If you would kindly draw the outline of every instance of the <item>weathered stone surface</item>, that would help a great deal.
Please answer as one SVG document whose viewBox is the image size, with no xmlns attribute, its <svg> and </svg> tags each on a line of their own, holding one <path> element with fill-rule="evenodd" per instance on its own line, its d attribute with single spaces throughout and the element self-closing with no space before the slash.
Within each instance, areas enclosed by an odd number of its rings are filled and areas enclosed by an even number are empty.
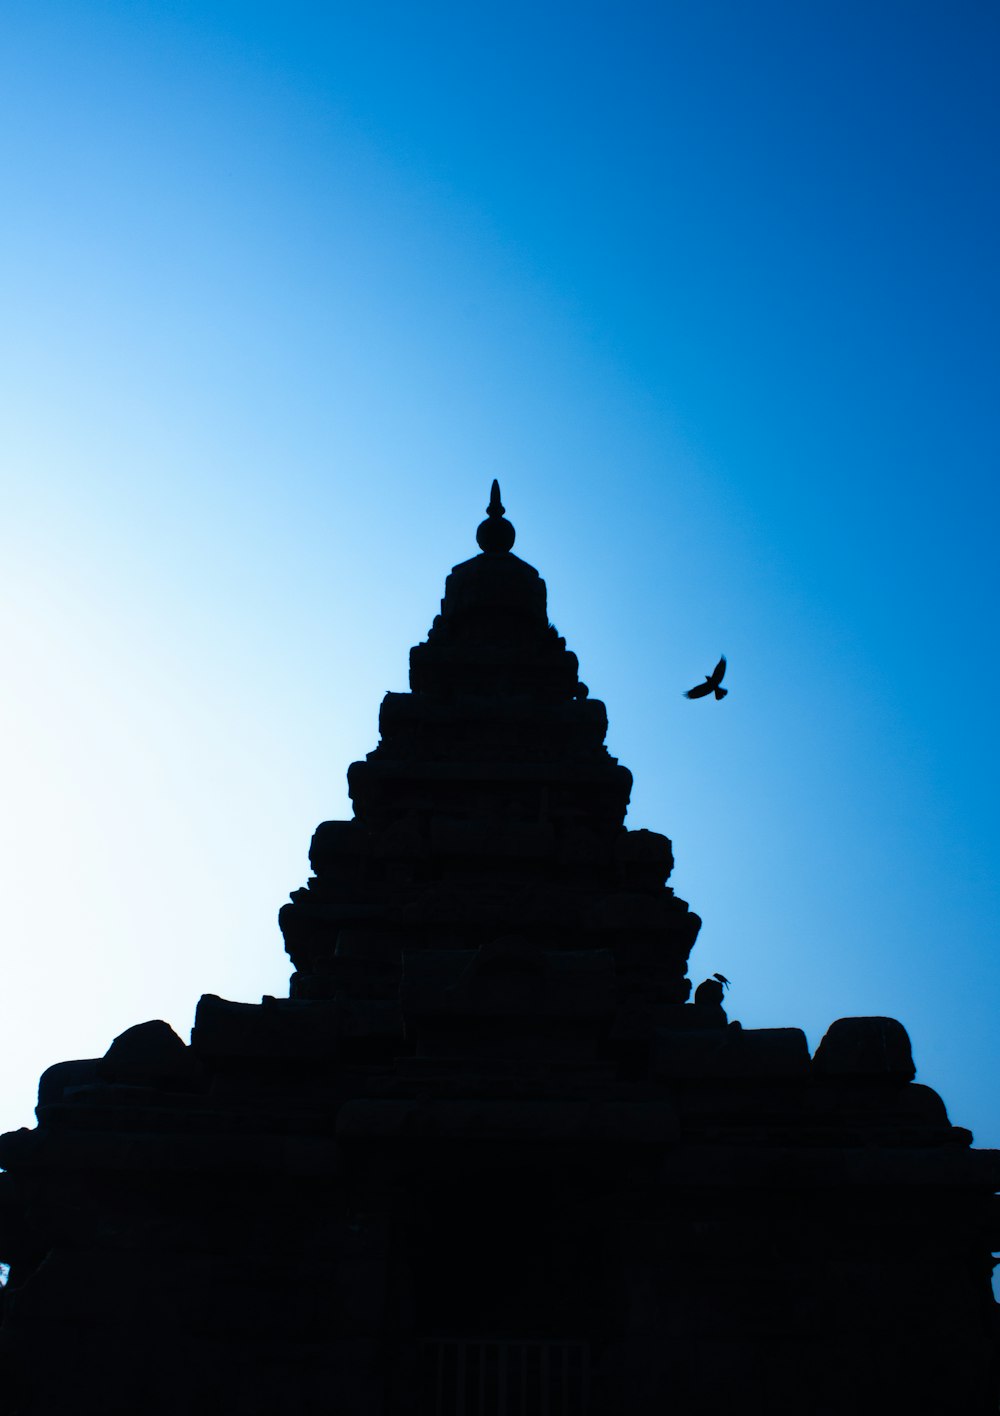
<svg viewBox="0 0 1000 1416">
<path fill-rule="evenodd" d="M 152 1086 L 183 1090 L 198 1087 L 204 1079 L 204 1070 L 190 1050 L 165 1022 L 154 1020 L 129 1028 L 115 1039 L 102 1059 L 97 1062 L 96 1073 L 98 1079 L 105 1082 Z"/>
<path fill-rule="evenodd" d="M 363 1048 L 365 1044 L 401 1042 L 404 1024 L 396 1001 L 362 1000 L 311 1002 L 267 998 L 259 1005 L 234 1003 L 206 994 L 198 1004 L 191 1046 L 199 1058 L 270 1059 L 277 1061 L 294 1058 L 330 1062 Z"/>
<path fill-rule="evenodd" d="M 794 1028 L 748 1030 L 728 1028 L 703 1032 L 661 1029 L 656 1033 L 651 1060 L 652 1075 L 662 1078 L 723 1078 L 752 1080 L 760 1078 L 805 1079 L 809 1072 L 809 1051 L 804 1032 Z"/>
<path fill-rule="evenodd" d="M 345 1104 L 338 1117 L 338 1137 L 434 1137 L 442 1140 L 483 1139 L 517 1140 L 526 1139 L 545 1142 L 664 1144 L 678 1135 L 677 1113 L 668 1101 L 622 1102 L 451 1099 L 427 1101 L 358 1100 Z"/>
<path fill-rule="evenodd" d="M 407 1019 L 456 1015 L 471 1020 L 487 1016 L 511 1016 L 527 1022 L 540 1018 L 610 1019 L 614 1011 L 614 960 L 611 950 L 545 951 L 522 939 L 506 937 L 474 951 L 409 950 L 405 955 L 401 999 Z"/>
<path fill-rule="evenodd" d="M 896 1019 L 877 1017 L 842 1018 L 831 1025 L 817 1049 L 813 1062 L 817 1076 L 841 1079 L 908 1081 L 913 1079 L 915 1072 L 909 1038 L 903 1026 Z"/>
<path fill-rule="evenodd" d="M 97 1079 L 97 1070 L 100 1059 L 81 1059 L 54 1064 L 45 1070 L 39 1080 L 38 1097 L 38 1105 L 41 1106 L 61 1100 L 66 1094 L 76 1088 L 92 1085 Z"/>
</svg>

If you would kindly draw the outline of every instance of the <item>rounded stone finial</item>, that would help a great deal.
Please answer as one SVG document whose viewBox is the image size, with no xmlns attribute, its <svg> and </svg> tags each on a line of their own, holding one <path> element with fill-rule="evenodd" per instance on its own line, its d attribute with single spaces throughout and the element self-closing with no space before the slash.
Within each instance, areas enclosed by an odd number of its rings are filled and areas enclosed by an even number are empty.
<svg viewBox="0 0 1000 1416">
<path fill-rule="evenodd" d="M 476 536 L 477 542 L 483 552 L 509 552 L 514 544 L 515 531 L 512 525 L 504 516 L 505 507 L 502 506 L 498 481 L 494 479 L 487 511 L 487 519 L 478 526 Z"/>
</svg>

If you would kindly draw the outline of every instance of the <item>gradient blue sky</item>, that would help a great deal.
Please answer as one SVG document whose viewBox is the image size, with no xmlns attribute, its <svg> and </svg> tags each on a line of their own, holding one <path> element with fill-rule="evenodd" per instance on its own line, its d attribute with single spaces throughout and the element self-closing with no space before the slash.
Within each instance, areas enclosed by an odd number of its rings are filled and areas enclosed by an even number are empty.
<svg viewBox="0 0 1000 1416">
<path fill-rule="evenodd" d="M 549 581 L 551 614 L 611 718 L 609 745 L 636 776 L 630 823 L 665 830 L 676 843 L 675 887 L 706 920 L 690 972 L 731 977 L 730 1012 L 749 1026 L 803 1025 L 813 1046 L 836 1016 L 890 1013 L 909 1028 L 920 1073 L 982 1144 L 1000 1145 L 996 703 L 998 266 L 997 73 L 1000 12 L 994 4 L 799 0 L 638 4 L 348 4 L 7 0 L 0 18 L 0 384 L 3 552 L 0 843 L 3 1126 L 29 1123 L 38 1072 L 60 1058 L 100 1054 L 131 1023 L 163 1016 L 186 1037 L 201 991 L 248 999 L 288 989 L 276 908 L 307 875 L 306 846 L 319 819 L 347 814 L 346 765 L 375 745 L 381 694 L 405 686 L 408 648 L 427 633 L 450 565 L 467 557 L 495 475 L 525 556 Z M 681 699 L 725 650 L 732 693 L 722 706 Z"/>
</svg>

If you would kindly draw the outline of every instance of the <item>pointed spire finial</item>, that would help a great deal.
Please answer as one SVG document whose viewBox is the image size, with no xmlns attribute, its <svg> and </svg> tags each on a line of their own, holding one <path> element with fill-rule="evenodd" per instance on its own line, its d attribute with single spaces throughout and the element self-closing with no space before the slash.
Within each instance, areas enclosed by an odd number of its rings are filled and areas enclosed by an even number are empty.
<svg viewBox="0 0 1000 1416">
<path fill-rule="evenodd" d="M 515 532 L 511 523 L 505 519 L 498 480 L 494 479 L 487 509 L 487 519 L 479 525 L 476 535 L 477 542 L 483 552 L 492 553 L 500 553 L 509 552 L 514 544 Z"/>
</svg>

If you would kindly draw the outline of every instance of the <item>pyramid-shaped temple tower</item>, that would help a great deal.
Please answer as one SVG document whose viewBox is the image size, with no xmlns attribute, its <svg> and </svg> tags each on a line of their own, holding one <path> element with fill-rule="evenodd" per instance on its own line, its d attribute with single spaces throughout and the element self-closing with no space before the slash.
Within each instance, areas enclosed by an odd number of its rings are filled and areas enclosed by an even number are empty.
<svg viewBox="0 0 1000 1416">
<path fill-rule="evenodd" d="M 0 1257 L 11 1265 L 0 1331 L 0 1393 L 11 1416 L 201 1416 L 714 1416 L 996 1412 L 994 1306 L 990 1285 L 1000 1154 L 973 1150 L 934 1092 L 916 1083 L 906 1031 L 891 1018 L 845 1018 L 832 1025 L 812 1058 L 798 1028 L 751 1030 L 727 1019 L 716 982 L 690 993 L 686 964 L 700 921 L 669 887 L 673 853 L 667 837 L 623 825 L 632 778 L 605 750 L 606 712 L 579 681 L 577 661 L 547 619 L 545 583 L 513 551 L 496 484 L 475 557 L 453 568 L 427 641 L 411 651 L 409 692 L 385 696 L 378 748 L 348 771 L 354 819 L 322 823 L 311 841 L 312 878 L 280 913 L 293 971 L 289 997 L 251 1005 L 203 997 L 188 1046 L 162 1022 L 145 1022 L 116 1038 L 104 1057 L 52 1066 L 40 1080 L 37 1127 L 0 1140 Z"/>
</svg>

